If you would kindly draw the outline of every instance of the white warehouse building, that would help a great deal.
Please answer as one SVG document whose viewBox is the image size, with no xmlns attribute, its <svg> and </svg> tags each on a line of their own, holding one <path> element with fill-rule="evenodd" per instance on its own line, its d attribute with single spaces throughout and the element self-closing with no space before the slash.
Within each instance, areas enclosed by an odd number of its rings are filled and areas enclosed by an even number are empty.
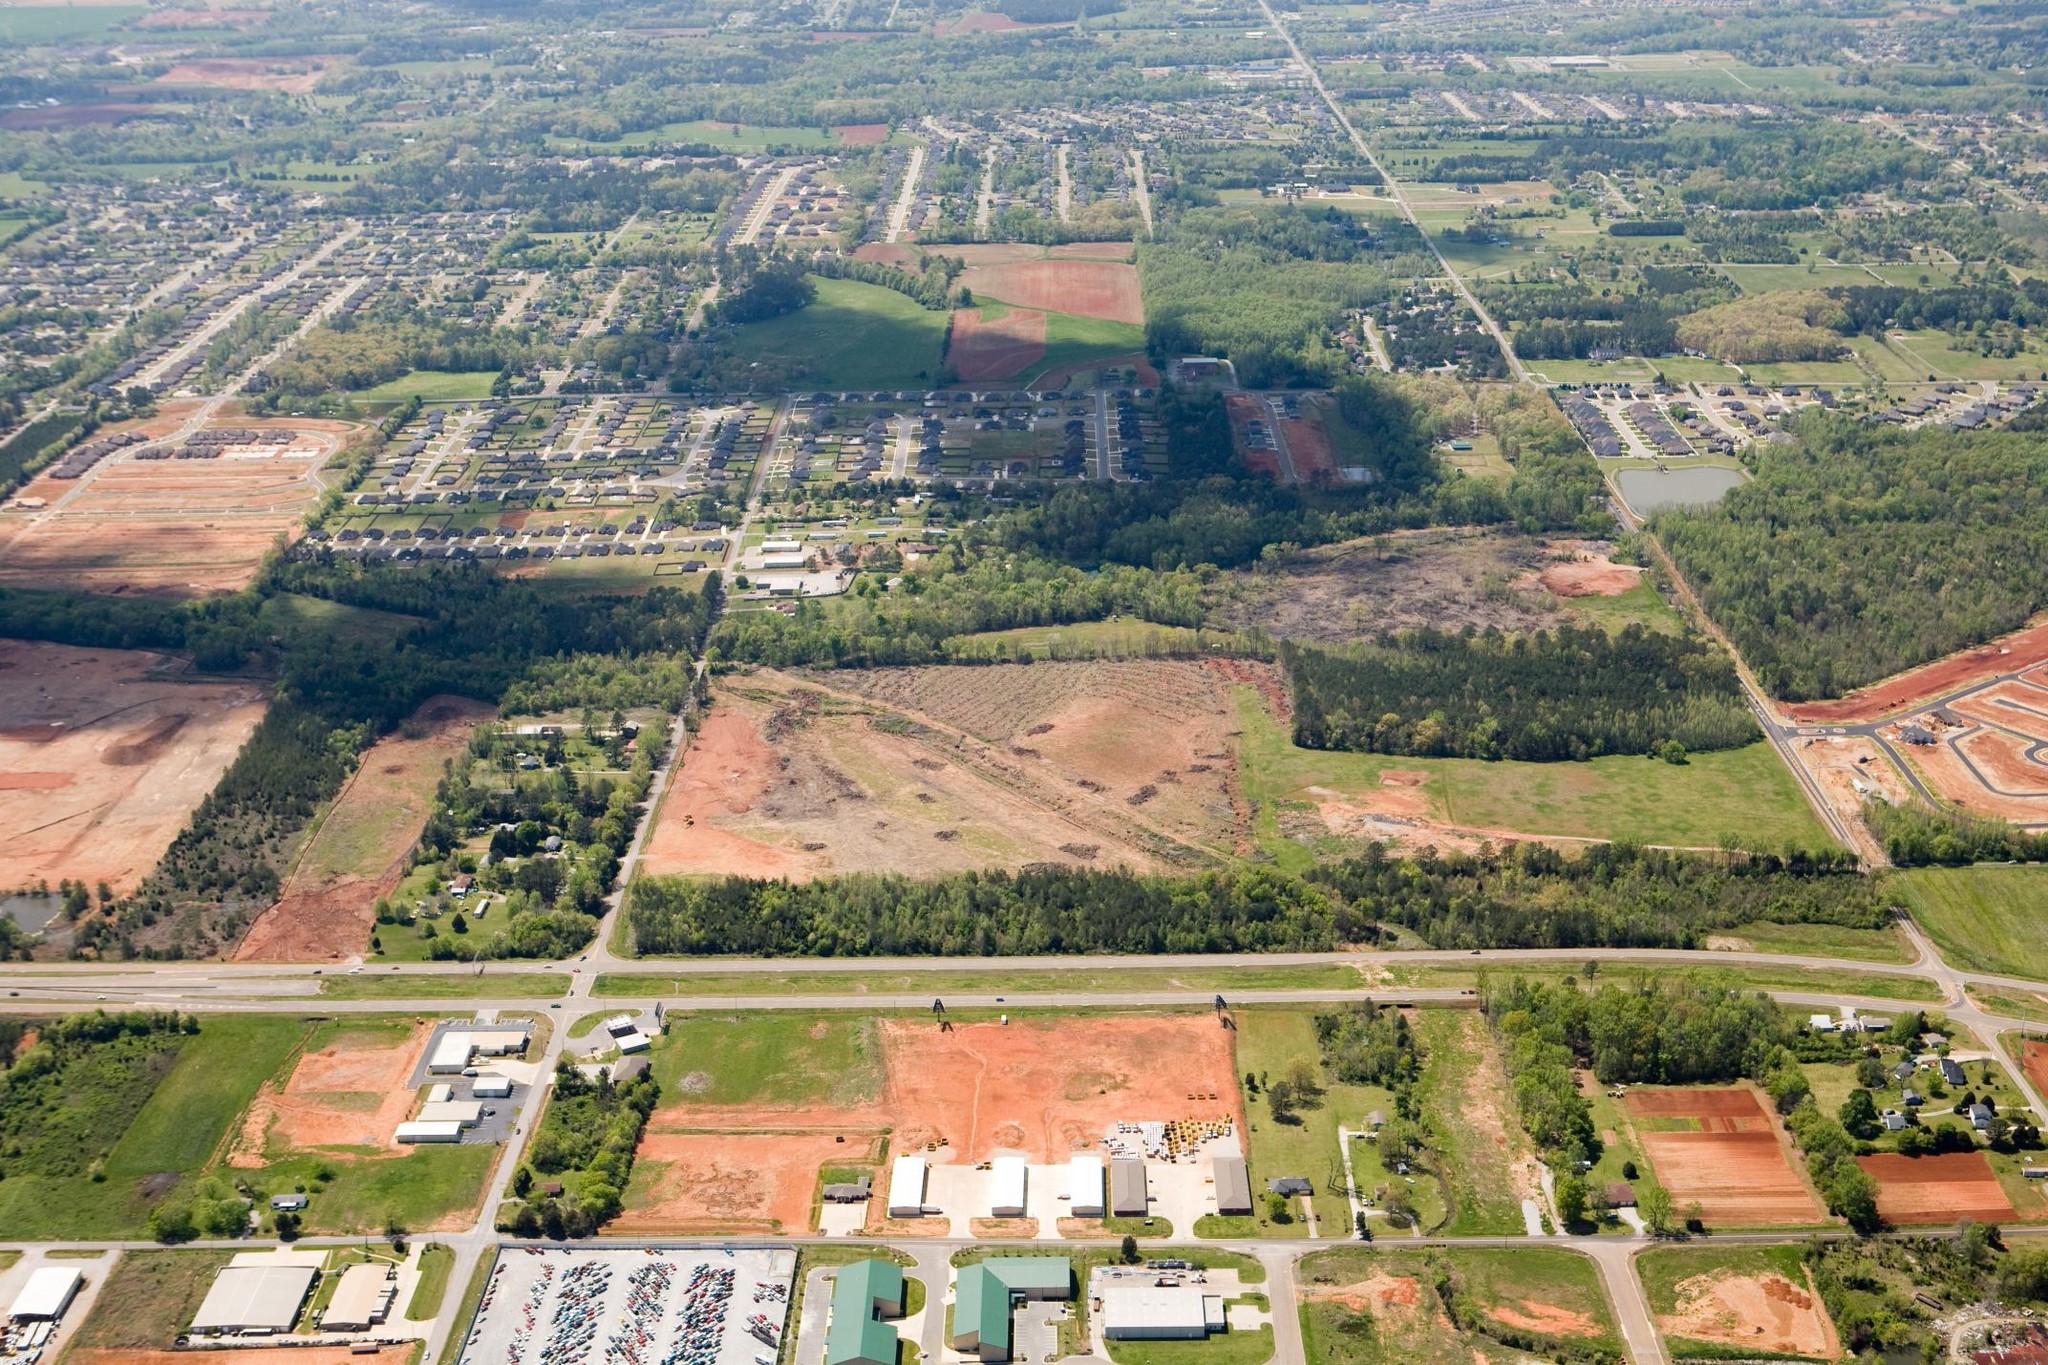
<svg viewBox="0 0 2048 1365">
<path fill-rule="evenodd" d="M 924 1158 L 908 1155 L 896 1157 L 892 1165 L 888 1196 L 888 1216 L 892 1218 L 914 1218 L 922 1216 L 925 1210 L 924 1202 L 928 1177 L 928 1164 Z"/>
<path fill-rule="evenodd" d="M 992 1218 L 1020 1218 L 1025 1216 L 1028 1174 L 1026 1163 L 1021 1157 L 996 1157 L 992 1164 L 990 1211 Z"/>
<path fill-rule="evenodd" d="M 1068 1164 L 1068 1180 L 1071 1215 L 1078 1217 L 1099 1217 L 1105 1214 L 1105 1174 L 1104 1163 L 1100 1157 L 1088 1155 L 1075 1155 Z"/>
</svg>

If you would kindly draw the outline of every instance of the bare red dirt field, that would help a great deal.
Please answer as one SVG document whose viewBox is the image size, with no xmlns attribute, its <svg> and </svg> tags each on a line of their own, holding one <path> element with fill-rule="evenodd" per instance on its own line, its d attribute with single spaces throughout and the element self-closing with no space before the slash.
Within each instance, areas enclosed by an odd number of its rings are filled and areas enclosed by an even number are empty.
<svg viewBox="0 0 2048 1365">
<path fill-rule="evenodd" d="M 404 1039 L 393 1046 L 364 1038 L 348 1039 L 302 1056 L 281 1088 L 267 1085 L 250 1104 L 228 1157 L 229 1166 L 260 1167 L 286 1153 L 340 1147 L 377 1149 L 388 1155 L 401 1155 L 410 1150 L 393 1142 L 394 1129 L 410 1115 L 416 1092 L 406 1084 L 431 1031 L 425 1021 L 414 1024 Z"/>
<path fill-rule="evenodd" d="M 426 822 L 444 762 L 464 752 L 472 726 L 493 716 L 493 708 L 464 698 L 443 695 L 425 702 L 399 732 L 380 740 L 360 757 L 356 771 L 319 821 L 284 884 L 279 900 L 257 917 L 233 956 L 240 961 L 336 960 L 363 953 L 373 929 L 375 900 L 390 893 L 404 874 L 405 861 Z"/>
<path fill-rule="evenodd" d="M 967 33 L 992 32 L 1006 32 L 1033 27 L 1048 27 L 1044 25 L 1029 25 L 1001 13 L 974 11 L 952 18 L 935 21 L 933 31 L 936 36 L 948 36 Z"/>
<path fill-rule="evenodd" d="M 1839 699 L 1786 705 L 1783 709 L 1789 718 L 1800 723 L 1855 723 L 1880 719 L 1892 713 L 1936 699 L 1998 675 L 2019 672 L 2048 661 L 2048 623 L 2034 625 L 1983 645 L 1915 668 L 1851 692 Z"/>
<path fill-rule="evenodd" d="M 352 1355 L 350 1346 L 227 1348 L 217 1349 L 138 1351 L 130 1349 L 78 1349 L 66 1358 L 80 1365 L 358 1365 L 376 1361 L 395 1362 L 405 1360 L 410 1346 L 387 1347 L 375 1355 Z"/>
<path fill-rule="evenodd" d="M 156 81 L 162 85 L 181 85 L 240 90 L 271 90 L 305 95 L 313 90 L 326 70 L 342 59 L 329 56 L 312 56 L 283 59 L 213 58 L 183 60 L 171 66 Z"/>
<path fill-rule="evenodd" d="M 806 1235 L 812 1232 L 811 1214 L 818 1173 L 826 1165 L 847 1163 L 852 1154 L 865 1154 L 865 1147 L 836 1141 L 839 1135 L 749 1133 L 739 1140 L 730 1134 L 683 1134 L 649 1133 L 637 1149 L 630 1208 L 609 1228 L 620 1235 L 754 1232 L 763 1235 Z"/>
<path fill-rule="evenodd" d="M 838 125 L 832 131 L 844 145 L 879 145 L 888 137 L 889 125 L 885 123 Z"/>
<path fill-rule="evenodd" d="M 1898 1224 L 1944 1224 L 1966 1219 L 1988 1222 L 2009 1222 L 2015 1212 L 1982 1152 L 1909 1157 L 1889 1153 L 1857 1158 L 1858 1165 L 1879 1182 L 1878 1212 L 1886 1221 Z"/>
<path fill-rule="evenodd" d="M 1046 318 L 1043 312 L 1022 308 L 1012 308 L 991 321 L 982 309 L 957 309 L 952 316 L 947 362 L 963 383 L 1014 378 L 1045 356 Z"/>
<path fill-rule="evenodd" d="M 1777 1274 L 1746 1276 L 1724 1271 L 1691 1277 L 1678 1283 L 1675 1312 L 1657 1317 L 1660 1330 L 1669 1335 L 1748 1348 L 1760 1352 L 1837 1359 L 1843 1351 L 1831 1317 L 1809 1284 L 1804 1288 Z"/>
<path fill-rule="evenodd" d="M 1590 1315 L 1524 1298 L 1515 1305 L 1501 1304 L 1486 1309 L 1488 1316 L 1511 1327 L 1552 1336 L 1598 1336 L 1602 1328 Z"/>
<path fill-rule="evenodd" d="M 1654 1131 L 1638 1123 L 1637 1138 L 1661 1181 L 1680 1209 L 1698 1200 L 1710 1225 L 1747 1226 L 1820 1222 L 1824 1216 L 1821 1206 L 1790 1165 L 1785 1149 L 1756 1093 L 1740 1086 L 1631 1090 L 1623 1102 L 1633 1119 L 1691 1118 L 1698 1131 Z"/>
<path fill-rule="evenodd" d="M 1598 542 L 1548 542 L 1545 547 L 1561 557 L 1543 568 L 1536 576 L 1536 581 L 1554 596 L 1563 599 L 1597 596 L 1618 596 L 1633 589 L 1647 570 L 1640 566 L 1615 564 Z"/>
<path fill-rule="evenodd" d="M 1895 752 L 1901 753 L 1929 787 L 1967 812 L 2029 823 L 2041 821 L 2048 812 L 2048 797 L 2006 794 L 1992 791 L 1947 743 L 1930 746 L 1894 745 Z M 2038 775 L 2013 785 L 2007 785 L 2007 790 L 2038 791 L 2043 784 Z M 1988 768 L 1977 745 L 1973 742 L 1972 757 L 1978 760 L 1980 771 Z"/>
<path fill-rule="evenodd" d="M 2029 1040 L 2023 1044 L 2022 1063 L 2026 1076 L 2031 1080 L 2038 1095 L 2048 1098 L 2048 1042 Z"/>
<path fill-rule="evenodd" d="M 264 693 L 251 683 L 183 682 L 183 662 L 146 652 L 82 649 L 52 644 L 0 641 L 0 776 L 0 823 L 9 833 L 0 844 L 0 886 L 19 887 L 71 878 L 131 891 L 163 853 L 194 808 L 210 792 L 265 712 Z"/>
<path fill-rule="evenodd" d="M 1135 265 L 1095 259 L 1044 259 L 969 266 L 959 281 L 977 297 L 993 299 L 1020 307 L 1060 312 L 1139 325 L 1145 320 Z"/>
<path fill-rule="evenodd" d="M 813 861 L 781 848 L 716 827 L 714 819 L 747 815 L 768 788 L 771 774 L 779 769 L 776 753 L 762 740 L 749 716 L 730 708 L 714 708 L 694 736 L 659 810 L 643 853 L 641 868 L 651 874 L 683 872 L 764 877 L 786 876 L 801 872 Z"/>
<path fill-rule="evenodd" d="M 1304 482 L 1334 475 L 1337 468 L 1336 460 L 1326 430 L 1320 422 L 1304 418 L 1293 419 L 1281 418 L 1276 423 L 1280 437 L 1286 444 L 1297 479 Z"/>
</svg>

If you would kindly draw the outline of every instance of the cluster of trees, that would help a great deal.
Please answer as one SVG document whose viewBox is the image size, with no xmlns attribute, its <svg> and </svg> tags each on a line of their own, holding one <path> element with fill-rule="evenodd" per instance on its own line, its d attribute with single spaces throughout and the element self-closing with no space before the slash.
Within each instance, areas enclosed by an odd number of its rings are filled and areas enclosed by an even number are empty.
<svg viewBox="0 0 2048 1365">
<path fill-rule="evenodd" d="M 652 706 L 672 715 L 682 710 L 697 691 L 692 660 L 688 653 L 625 655 L 607 653 L 566 655 L 538 660 L 505 690 L 500 703 L 504 714 L 529 716 L 584 709 L 620 711 Z"/>
<path fill-rule="evenodd" d="M 268 369 L 267 388 L 278 394 L 312 396 L 371 387 L 417 369 L 460 371 L 523 370 L 538 352 L 524 333 L 434 316 L 404 300 L 378 304 L 359 316 L 344 314 L 306 333 Z"/>
<path fill-rule="evenodd" d="M 1862 1357 L 1941 1359 L 1949 1344 L 1947 1331 L 1934 1328 L 1935 1314 L 1914 1299 L 1915 1290 L 1924 1290 L 1940 1301 L 1963 1304 L 1999 1299 L 2014 1306 L 2048 1301 L 2048 1249 L 2004 1250 L 1996 1226 L 1965 1222 L 1954 1236 L 1843 1240 L 1809 1239 L 1801 1256 L 1846 1348 Z"/>
<path fill-rule="evenodd" d="M 1754 479 L 1710 509 L 1675 509 L 1652 518 L 1652 528 L 1763 684 L 1779 697 L 1794 700 L 1832 696 L 1918 663 L 1955 652 L 2024 625 L 2048 598 L 2048 448 L 2029 433 L 1894 432 L 1871 424 L 1817 414 L 1801 420 L 1796 444 L 1763 446 Z"/>
<path fill-rule="evenodd" d="M 1809 1173 L 1830 1212 L 1843 1217 L 1856 1232 L 1874 1232 L 1883 1224 L 1877 1208 L 1878 1182 L 1856 1163 L 1857 1144 L 1836 1118 L 1823 1113 L 1808 1094 L 1802 1094 L 1788 1108 L 1781 1099 L 1780 1106 L 1794 1140 L 1806 1158 Z"/>
<path fill-rule="evenodd" d="M 523 1165 L 515 1174 L 512 1193 L 523 1202 L 510 1216 L 500 1220 L 500 1230 L 524 1237 L 576 1238 L 590 1236 L 620 1211 L 641 1133 L 660 1096 L 659 1085 L 649 1072 L 616 1086 L 606 1073 L 589 1079 L 566 1057 L 558 1061 L 552 1095 Z M 536 1175 L 562 1178 L 563 1194 L 532 1199 Z"/>
<path fill-rule="evenodd" d="M 1618 845 L 1598 845 L 1570 858 L 1542 845 L 1518 845 L 1493 853 L 1397 858 L 1375 843 L 1355 857 L 1293 876 L 1268 867 L 1244 867 L 1180 877 L 1062 868 L 977 872 L 930 880 L 870 873 L 798 885 L 759 879 L 635 878 L 627 898 L 628 919 L 639 951 L 658 954 L 855 956 L 1326 950 L 1377 939 L 1385 925 L 1398 926 L 1439 947 L 1696 947 L 1708 933 L 1759 920 L 1875 927 L 1888 921 L 1888 909 L 1846 852 L 1801 856 L 1794 865 L 1771 855 L 1708 857 Z"/>
<path fill-rule="evenodd" d="M 1864 822 L 1885 848 L 1888 860 L 1896 866 L 1963 865 L 1983 861 L 2048 862 L 2048 835 L 2030 833 L 2000 818 L 1971 815 L 1958 810 L 1937 808 L 1917 800 L 1895 805 L 1885 801 L 1867 800 L 1861 813 Z"/>
<path fill-rule="evenodd" d="M 12 1063 L 0 1072 L 0 1178 L 10 1175 L 100 1178 L 106 1155 L 129 1126 L 188 1039 L 200 1030 L 196 1018 L 175 1012 L 131 1011 L 113 1014 L 98 1012 L 35 1022 L 36 1041 L 17 1052 L 26 1035 L 18 1026 L 10 1026 Z"/>
<path fill-rule="evenodd" d="M 836 253 L 819 253 L 806 263 L 813 273 L 830 278 L 849 279 L 891 289 L 934 311 L 970 306 L 974 300 L 965 287 L 955 288 L 954 282 L 966 267 L 965 259 L 956 256 L 936 255 L 925 257 L 920 271 L 914 272 L 881 262 L 867 261 Z"/>
<path fill-rule="evenodd" d="M 1582 760 L 1607 754 L 1646 754 L 1682 763 L 1686 752 L 1738 747 L 1758 737 L 1730 660 L 1704 639 L 1652 631 L 1632 623 L 1616 634 L 1572 625 L 1511 637 L 1491 628 L 1482 633 L 1416 630 L 1341 652 L 1283 642 L 1278 653 L 1292 689 L 1295 742 L 1303 747 L 1424 756 L 1537 761 Z"/>
<path fill-rule="evenodd" d="M 1397 1092 L 1411 1085 L 1421 1072 L 1422 1050 L 1402 1011 L 1383 1009 L 1367 999 L 1338 1012 L 1315 1015 L 1314 1026 L 1325 1068 L 1340 1081 L 1351 1084 L 1376 1085 Z"/>
<path fill-rule="evenodd" d="M 792 257 L 773 255 L 761 258 L 745 247 L 726 256 L 720 267 L 721 293 L 705 312 L 723 323 L 742 324 L 762 321 L 801 309 L 814 301 L 816 290 L 808 266 Z"/>
<path fill-rule="evenodd" d="M 1674 337 L 1680 346 L 1738 364 L 1834 359 L 1846 349 L 1842 336 L 1843 313 L 1836 299 L 1822 290 L 1762 294 L 1716 305 L 1677 318 Z"/>
</svg>

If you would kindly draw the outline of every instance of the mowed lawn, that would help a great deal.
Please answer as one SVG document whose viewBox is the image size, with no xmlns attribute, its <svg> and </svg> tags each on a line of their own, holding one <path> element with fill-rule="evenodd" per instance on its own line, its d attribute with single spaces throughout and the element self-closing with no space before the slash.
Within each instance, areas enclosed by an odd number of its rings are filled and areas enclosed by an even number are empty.
<svg viewBox="0 0 2048 1365">
<path fill-rule="evenodd" d="M 1136 353 L 1145 348 L 1143 327 L 1131 324 L 1058 312 L 1048 312 L 1046 316 L 1046 346 L 1044 360 L 1030 368 L 1032 377 L 1053 369 L 1108 357 Z"/>
<path fill-rule="evenodd" d="M 785 1014 L 724 1017 L 670 1013 L 666 1035 L 654 1047 L 650 1070 L 662 1089 L 665 1105 L 850 1105 L 874 1100 L 881 1094 L 882 1068 L 879 1033 L 873 1021 L 825 1015 Z"/>
<path fill-rule="evenodd" d="M 734 328 L 728 351 L 743 363 L 767 359 L 802 365 L 805 385 L 844 389 L 928 386 L 939 370 L 947 313 L 926 309 L 895 291 L 855 281 L 817 278 L 815 301 L 792 313 Z"/>
<path fill-rule="evenodd" d="M 1320 797 L 1311 788 L 1353 798 L 1379 792 L 1385 772 L 1420 773 L 1433 818 L 1462 828 L 1712 849 L 1731 836 L 1743 846 L 1777 851 L 1788 844 L 1817 849 L 1831 843 L 1811 808 L 1767 743 L 1692 756 L 1683 766 L 1626 755 L 1581 762 L 1541 763 L 1400 757 L 1302 749 L 1248 687 L 1239 687 L 1234 698 L 1242 732 L 1241 759 L 1246 794 L 1254 805 L 1257 835 L 1285 866 L 1306 866 L 1314 852 L 1278 834 L 1277 813 L 1281 808 L 1312 809 Z"/>
<path fill-rule="evenodd" d="M 1952 965 L 1988 972 L 2038 978 L 2048 969 L 2048 880 L 2048 867 L 1986 865 L 1961 868 L 1924 868 L 1893 874 L 1892 888 Z"/>
</svg>

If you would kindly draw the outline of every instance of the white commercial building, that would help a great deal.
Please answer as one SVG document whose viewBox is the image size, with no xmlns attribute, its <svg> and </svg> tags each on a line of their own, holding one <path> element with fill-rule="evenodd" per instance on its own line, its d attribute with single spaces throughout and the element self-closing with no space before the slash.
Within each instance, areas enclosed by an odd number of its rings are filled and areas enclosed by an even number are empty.
<svg viewBox="0 0 2048 1365">
<path fill-rule="evenodd" d="M 1071 1215 L 1078 1217 L 1101 1217 L 1105 1211 L 1105 1175 L 1103 1160 L 1097 1156 L 1075 1155 L 1068 1164 L 1068 1180 Z"/>
<path fill-rule="evenodd" d="M 1162 1287 L 1137 1285 L 1105 1287 L 1101 1290 L 1101 1318 L 1105 1337 L 1112 1339 L 1200 1339 L 1225 1327 L 1225 1313 L 1222 1296 L 1205 1294 L 1197 1286 Z"/>
<path fill-rule="evenodd" d="M 651 1046 L 651 1039 L 636 1030 L 617 1037 L 617 1044 L 622 1054 L 634 1054 L 648 1051 Z"/>
<path fill-rule="evenodd" d="M 392 1269 L 387 1263 L 375 1262 L 351 1266 L 344 1271 L 328 1306 L 321 1315 L 320 1326 L 327 1331 L 352 1332 L 366 1331 L 387 1319 L 397 1288 Z"/>
<path fill-rule="evenodd" d="M 1025 1161 L 1018 1157 L 998 1157 L 993 1160 L 990 1205 L 991 1216 L 999 1218 L 1020 1218 L 1025 1215 L 1028 1173 Z"/>
<path fill-rule="evenodd" d="M 482 1105 L 474 1100 L 464 1101 L 448 1100 L 423 1104 L 415 1117 L 415 1122 L 428 1124 L 452 1122 L 460 1126 L 473 1126 L 480 1122 Z"/>
<path fill-rule="evenodd" d="M 476 1057 L 513 1055 L 525 1051 L 531 1031 L 524 1027 L 479 1027 L 475 1029 L 452 1030 L 442 1036 L 436 1044 L 428 1062 L 428 1073 L 437 1075 L 458 1074 L 468 1068 Z"/>
<path fill-rule="evenodd" d="M 924 1158 L 908 1155 L 895 1157 L 892 1167 L 888 1195 L 888 1216 L 892 1218 L 913 1218 L 923 1216 L 929 1165 Z"/>
<path fill-rule="evenodd" d="M 290 1332 L 319 1272 L 314 1266 L 293 1264 L 230 1265 L 219 1272 L 193 1319 L 190 1331 L 203 1335 L 272 1335 Z"/>
<path fill-rule="evenodd" d="M 495 1075 L 482 1075 L 475 1079 L 472 1088 L 473 1093 L 480 1099 L 501 1098 L 508 1098 L 512 1095 L 513 1083 L 509 1077 Z"/>
<path fill-rule="evenodd" d="M 398 1124 L 394 1133 L 395 1140 L 400 1144 L 440 1143 L 460 1142 L 463 1124 L 452 1121 L 436 1121 L 430 1122 L 412 1121 Z"/>
<path fill-rule="evenodd" d="M 48 1266 L 34 1271 L 10 1307 L 8 1317 L 17 1322 L 54 1321 L 61 1317 L 83 1285 L 83 1273 L 76 1268 Z"/>
</svg>

